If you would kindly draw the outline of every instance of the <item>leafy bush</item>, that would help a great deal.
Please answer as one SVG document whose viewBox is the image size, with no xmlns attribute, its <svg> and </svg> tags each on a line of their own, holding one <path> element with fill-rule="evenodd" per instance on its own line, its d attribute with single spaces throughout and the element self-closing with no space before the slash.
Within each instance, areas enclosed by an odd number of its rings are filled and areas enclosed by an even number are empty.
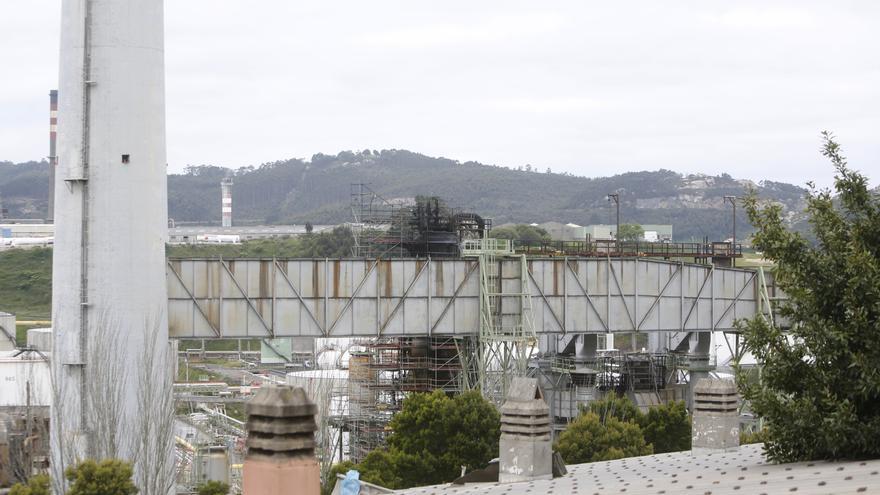
<svg viewBox="0 0 880 495">
<path fill-rule="evenodd" d="M 491 230 L 489 236 L 501 239 L 508 239 L 524 241 L 549 241 L 551 238 L 547 231 L 541 228 L 525 224 L 519 224 L 511 226 L 498 227 Z"/>
<path fill-rule="evenodd" d="M 691 422 L 684 401 L 676 401 L 661 405 L 651 407 L 643 417 L 640 423 L 646 441 L 653 446 L 654 453 L 661 453 L 691 450 L 692 431 Z"/>
<path fill-rule="evenodd" d="M 609 394 L 600 400 L 591 402 L 588 408 L 583 409 L 579 418 L 589 414 L 595 415 L 601 425 L 607 426 L 612 420 L 637 426 L 639 434 L 654 453 L 661 453 L 687 450 L 691 449 L 691 422 L 684 403 L 680 401 L 651 407 L 647 413 L 642 413 L 628 397 Z M 599 447 L 573 446 L 576 442 L 589 442 L 591 437 L 579 437 L 567 437 L 567 447 L 570 452 Z M 610 452 L 628 452 L 629 443 L 624 445 L 609 445 Z M 632 441 L 630 437 L 621 436 L 621 440 Z"/>
<path fill-rule="evenodd" d="M 18 483 L 12 486 L 9 495 L 51 495 L 50 481 L 51 481 L 48 475 L 38 475 L 32 477 L 25 483 Z"/>
<path fill-rule="evenodd" d="M 87 460 L 65 471 L 65 476 L 70 485 L 67 495 L 134 495 L 138 493 L 138 489 L 131 480 L 133 472 L 131 464 L 116 459 L 109 459 L 99 462 L 92 460 Z"/>
<path fill-rule="evenodd" d="M 218 481 L 211 480 L 197 487 L 197 495 L 227 495 L 230 488 L 228 484 Z"/>
<path fill-rule="evenodd" d="M 613 417 L 623 422 L 634 422 L 641 425 L 643 421 L 643 415 L 639 409 L 634 405 L 630 399 L 625 396 L 617 396 L 613 394 L 608 394 L 600 400 L 594 401 L 589 404 L 589 411 L 597 415 L 603 423 L 610 417 Z"/>
<path fill-rule="evenodd" d="M 740 445 L 743 445 L 759 443 L 764 443 L 767 438 L 767 429 L 760 429 L 762 430 L 750 431 L 740 431 Z"/>
<path fill-rule="evenodd" d="M 609 415 L 603 420 L 596 413 L 588 412 L 578 416 L 559 436 L 554 447 L 562 456 L 566 463 L 572 464 L 610 460 L 635 456 L 648 455 L 654 453 L 651 445 L 646 443 L 640 428 L 635 422 L 621 421 L 616 417 Z"/>
</svg>

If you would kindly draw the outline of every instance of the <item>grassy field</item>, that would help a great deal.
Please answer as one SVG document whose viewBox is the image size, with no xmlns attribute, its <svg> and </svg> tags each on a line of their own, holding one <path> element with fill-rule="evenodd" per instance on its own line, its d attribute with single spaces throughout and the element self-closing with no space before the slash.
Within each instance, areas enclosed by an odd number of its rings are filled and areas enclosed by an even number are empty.
<svg viewBox="0 0 880 495">
<path fill-rule="evenodd" d="M 221 375 L 201 368 L 202 363 L 190 363 L 188 370 L 189 381 L 192 382 L 204 381 L 219 382 L 226 382 L 225 378 Z M 184 359 L 178 359 L 178 371 L 176 381 L 181 382 L 185 382 L 187 377 L 187 365 Z"/>
<path fill-rule="evenodd" d="M 0 311 L 14 313 L 19 321 L 49 320 L 51 313 L 51 289 L 52 249 L 36 248 L 34 249 L 13 249 L 0 251 Z M 19 344 L 25 345 L 27 329 L 45 326 L 18 324 L 16 330 L 16 337 Z"/>
<path fill-rule="evenodd" d="M 762 267 L 766 269 L 771 269 L 775 266 L 774 262 L 766 259 L 761 255 L 754 252 L 744 252 L 743 257 L 737 260 L 737 267 L 744 268 L 753 268 Z"/>
<path fill-rule="evenodd" d="M 18 320 L 49 320 L 51 312 L 52 249 L 36 248 L 34 249 L 12 249 L 0 251 L 0 311 L 15 313 Z"/>
</svg>

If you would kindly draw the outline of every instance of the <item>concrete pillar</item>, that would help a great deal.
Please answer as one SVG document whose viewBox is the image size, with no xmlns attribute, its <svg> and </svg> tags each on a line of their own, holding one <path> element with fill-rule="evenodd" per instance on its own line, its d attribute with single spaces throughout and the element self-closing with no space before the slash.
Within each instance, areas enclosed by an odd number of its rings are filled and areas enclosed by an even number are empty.
<svg viewBox="0 0 880 495">
<path fill-rule="evenodd" d="M 725 380 L 702 378 L 694 387 L 694 397 L 692 429 L 692 450 L 694 454 L 701 454 L 736 451 L 739 445 L 739 429 L 738 396 L 735 384 L 732 380 Z"/>
<path fill-rule="evenodd" d="M 294 493 L 306 495 L 318 495 L 320 491 L 320 473 L 314 451 L 315 445 L 314 434 L 317 428 L 314 417 L 317 410 L 316 405 L 309 400 L 303 389 L 284 385 L 263 386 L 247 405 L 248 418 L 247 423 L 248 436 L 246 444 L 248 449 L 243 468 L 243 495 L 278 495 Z"/>
<path fill-rule="evenodd" d="M 537 379 L 517 377 L 513 379 L 506 401 L 501 408 L 501 428 L 499 474 L 499 482 L 504 483 L 548 479 L 552 479 L 552 457 L 551 426 L 548 407 L 537 384 Z"/>
</svg>

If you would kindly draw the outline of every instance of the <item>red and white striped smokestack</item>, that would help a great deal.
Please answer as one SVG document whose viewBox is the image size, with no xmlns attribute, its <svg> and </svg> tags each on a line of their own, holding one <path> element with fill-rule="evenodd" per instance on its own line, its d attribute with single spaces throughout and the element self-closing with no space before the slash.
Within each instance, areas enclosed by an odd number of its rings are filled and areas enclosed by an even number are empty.
<svg viewBox="0 0 880 495">
<path fill-rule="evenodd" d="M 222 227 L 232 227 L 232 189 L 233 181 L 231 177 L 228 177 L 221 180 L 221 223 Z"/>
<path fill-rule="evenodd" d="M 50 111 L 49 154 L 48 158 L 49 164 L 49 189 L 48 198 L 47 219 L 50 223 L 54 221 L 54 214 L 55 172 L 57 163 L 56 142 L 58 99 L 58 90 L 50 90 Z"/>
</svg>

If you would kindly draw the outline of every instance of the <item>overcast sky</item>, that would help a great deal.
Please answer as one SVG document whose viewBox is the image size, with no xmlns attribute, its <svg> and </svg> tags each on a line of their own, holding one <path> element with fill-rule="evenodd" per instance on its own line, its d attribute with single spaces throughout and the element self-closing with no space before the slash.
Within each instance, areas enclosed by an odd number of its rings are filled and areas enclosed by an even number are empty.
<svg viewBox="0 0 880 495">
<path fill-rule="evenodd" d="M 876 185 L 880 176 L 880 5 L 877 1 L 715 2 L 599 2 L 438 1 L 174 0 L 166 1 L 166 58 L 168 161 L 172 172 L 194 163 L 234 167 L 350 149 L 407 149 L 431 155 L 514 167 L 525 164 L 592 177 L 631 171 L 665 168 L 681 172 L 729 173 L 738 178 L 779 180 L 799 184 L 811 179 L 828 186 L 833 172 L 818 152 L 820 130 L 834 130 L 853 166 L 869 174 Z M 0 11 L 0 160 L 25 161 L 47 156 L 47 92 L 57 84 L 60 0 L 3 1 Z"/>
</svg>

